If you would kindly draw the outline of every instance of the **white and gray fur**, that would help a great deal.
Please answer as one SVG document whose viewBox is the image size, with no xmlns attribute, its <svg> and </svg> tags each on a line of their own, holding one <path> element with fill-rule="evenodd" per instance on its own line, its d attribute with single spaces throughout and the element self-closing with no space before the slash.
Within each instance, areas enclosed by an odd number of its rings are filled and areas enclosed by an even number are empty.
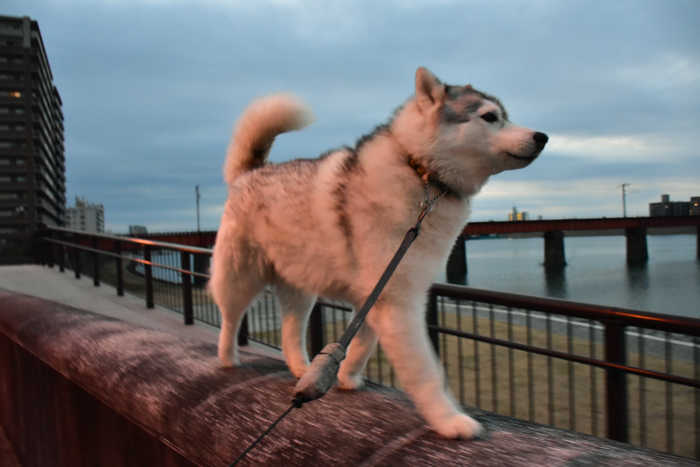
<svg viewBox="0 0 700 467">
<path fill-rule="evenodd" d="M 312 120 L 309 108 L 291 95 L 275 95 L 253 102 L 240 118 L 227 154 L 225 176 L 230 192 L 215 245 L 209 288 L 224 317 L 219 342 L 219 357 L 227 367 L 239 363 L 235 338 L 244 310 L 265 284 L 274 284 L 281 305 L 283 351 L 290 371 L 299 378 L 308 367 L 305 337 L 308 317 L 317 296 L 349 302 L 358 310 L 370 292 L 421 210 L 427 178 L 432 198 L 446 185 L 449 194 L 440 200 L 423 222 L 421 234 L 407 253 L 350 346 L 338 374 L 340 388 L 355 389 L 363 384 L 362 372 L 378 338 L 401 383 L 429 424 L 443 437 L 468 439 L 480 432 L 480 425 L 462 412 L 444 387 L 443 377 L 427 335 L 424 320 L 427 290 L 445 265 L 451 249 L 470 214 L 470 200 L 494 173 L 527 166 L 543 149 L 548 136 L 510 123 L 500 101 L 468 86 L 446 86 L 424 68 L 417 69 L 414 96 L 397 110 L 391 121 L 359 140 L 354 148 L 342 148 L 315 159 L 265 164 L 274 138 L 282 132 L 301 129 Z M 414 166 L 424 168 L 428 173 L 421 178 Z"/>
</svg>

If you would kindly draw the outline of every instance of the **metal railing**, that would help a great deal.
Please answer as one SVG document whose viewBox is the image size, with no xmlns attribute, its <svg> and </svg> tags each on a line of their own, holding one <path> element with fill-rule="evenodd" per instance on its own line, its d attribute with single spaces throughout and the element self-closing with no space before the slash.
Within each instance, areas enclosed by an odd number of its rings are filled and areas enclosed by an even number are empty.
<svg viewBox="0 0 700 467">
<path fill-rule="evenodd" d="M 428 311 L 429 330 L 433 343 L 440 355 L 451 386 L 461 402 L 507 415 L 700 459 L 700 320 L 551 299 L 504 293 L 436 283 L 431 290 Z"/>
<path fill-rule="evenodd" d="M 434 284 L 430 291 L 427 312 L 428 333 L 443 366 L 446 382 L 460 403 L 519 418 L 700 459 L 700 320 L 558 300 L 475 289 L 461 286 Z M 44 233 L 43 263 L 71 268 L 77 277 L 86 273 L 98 286 L 101 280 L 114 284 L 120 296 L 125 291 L 144 298 L 148 307 L 158 304 L 182 314 L 186 325 L 197 320 L 220 328 L 220 314 L 204 288 L 212 250 L 127 237 L 91 234 L 52 228 Z M 252 303 L 241 326 L 239 344 L 251 340 L 279 350 L 281 339 L 279 307 L 272 288 L 265 289 Z M 313 356 L 327 343 L 336 342 L 349 323 L 351 307 L 319 299 L 314 307 L 309 325 L 308 351 Z M 367 379 L 394 387 L 399 385 L 381 347 L 377 346 L 364 372 Z"/>
</svg>

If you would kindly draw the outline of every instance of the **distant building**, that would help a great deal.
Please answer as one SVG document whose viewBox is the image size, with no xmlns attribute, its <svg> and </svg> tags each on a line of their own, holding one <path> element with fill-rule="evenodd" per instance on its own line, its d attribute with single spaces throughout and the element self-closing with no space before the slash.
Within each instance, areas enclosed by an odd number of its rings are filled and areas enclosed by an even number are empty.
<svg viewBox="0 0 700 467">
<path fill-rule="evenodd" d="M 661 202 L 655 203 L 649 203 L 649 213 L 650 217 L 686 216 L 691 215 L 691 202 L 686 202 L 680 201 L 678 202 L 670 201 L 670 195 L 666 194 L 661 195 Z M 691 199 L 700 199 L 700 197 L 696 197 Z"/>
<path fill-rule="evenodd" d="M 131 236 L 147 235 L 148 234 L 147 229 L 145 226 L 137 225 L 130 225 L 128 229 L 128 234 Z"/>
<path fill-rule="evenodd" d="M 512 211 L 509 215 L 508 217 L 510 222 L 511 221 L 525 221 L 529 220 L 529 213 L 527 212 L 518 212 L 517 207 L 513 206 Z"/>
<path fill-rule="evenodd" d="M 15 250 L 14 256 L 26 256 L 30 237 L 39 229 L 46 226 L 64 226 L 66 216 L 64 134 L 62 102 L 55 86 L 39 28 L 38 23 L 28 17 L 0 16 L 0 246 Z"/>
<path fill-rule="evenodd" d="M 690 200 L 690 214 L 694 216 L 700 216 L 700 197 L 691 197 Z"/>
<path fill-rule="evenodd" d="M 68 229 L 79 230 L 94 233 L 104 233 L 104 208 L 102 204 L 92 204 L 87 202 L 84 198 L 76 197 L 75 207 L 67 209 L 66 223 Z"/>
</svg>

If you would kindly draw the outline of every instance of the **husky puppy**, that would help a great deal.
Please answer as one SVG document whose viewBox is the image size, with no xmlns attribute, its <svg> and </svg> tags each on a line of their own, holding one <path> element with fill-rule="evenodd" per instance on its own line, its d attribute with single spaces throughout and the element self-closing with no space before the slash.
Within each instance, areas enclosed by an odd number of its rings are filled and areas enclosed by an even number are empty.
<svg viewBox="0 0 700 467">
<path fill-rule="evenodd" d="M 400 382 L 429 424 L 443 437 L 470 439 L 479 433 L 481 425 L 463 413 L 444 387 L 443 375 L 429 341 L 424 319 L 427 291 L 439 272 L 445 268 L 451 248 L 468 220 L 471 199 L 493 174 L 527 166 L 541 153 L 548 139 L 547 135 L 512 124 L 500 101 L 469 86 L 446 86 L 424 68 L 417 69 L 414 94 L 387 123 L 359 140 L 354 148 L 344 147 L 315 159 L 265 164 L 274 139 L 278 134 L 304 127 L 312 120 L 310 109 L 291 95 L 274 95 L 253 102 L 240 117 L 227 153 L 224 177 L 230 188 L 213 255 L 209 289 L 223 317 L 218 353 L 225 367 L 239 363 L 235 338 L 244 310 L 267 283 L 275 285 L 282 311 L 282 348 L 289 370 L 299 379 L 309 365 L 305 342 L 308 317 L 317 296 L 346 301 L 359 309 L 372 290 L 409 229 L 416 222 L 428 189 L 430 199 L 447 190 L 422 223 L 422 233 L 411 246 L 349 347 L 338 374 L 340 388 L 355 389 L 363 384 L 362 372 L 378 339 L 384 349 Z"/>
</svg>

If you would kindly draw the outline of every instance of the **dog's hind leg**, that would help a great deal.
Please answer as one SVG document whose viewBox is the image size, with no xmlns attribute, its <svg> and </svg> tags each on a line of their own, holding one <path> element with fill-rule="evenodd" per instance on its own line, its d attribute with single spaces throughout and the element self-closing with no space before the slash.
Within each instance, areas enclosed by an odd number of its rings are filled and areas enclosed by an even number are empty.
<svg viewBox="0 0 700 467">
<path fill-rule="evenodd" d="M 277 296 L 281 305 L 282 327 L 282 348 L 286 362 L 291 372 L 296 378 L 300 378 L 307 370 L 309 363 L 309 358 L 306 345 L 306 334 L 309 317 L 316 299 L 315 295 L 309 294 L 280 281 L 275 282 Z"/>
<path fill-rule="evenodd" d="M 377 335 L 373 328 L 365 322 L 362 325 L 348 347 L 347 356 L 341 364 L 338 374 L 339 388 L 351 390 L 360 388 L 364 383 L 363 371 L 377 342 Z"/>
<path fill-rule="evenodd" d="M 223 226 L 219 233 L 219 237 L 212 257 L 211 278 L 208 284 L 208 288 L 215 302 L 219 308 L 222 318 L 222 324 L 219 336 L 218 355 L 224 366 L 230 367 L 239 364 L 236 339 L 239 326 L 245 310 L 253 299 L 262 289 L 265 283 L 261 273 L 256 271 L 254 267 L 247 267 L 243 270 L 237 269 L 234 265 L 233 255 L 230 246 L 233 242 L 228 238 L 224 236 L 227 232 Z"/>
<path fill-rule="evenodd" d="M 265 284 L 261 281 L 248 281 L 239 279 L 234 282 L 227 284 L 227 288 L 224 294 L 218 294 L 216 301 L 222 316 L 222 324 L 219 337 L 218 350 L 218 355 L 224 366 L 229 367 L 238 365 L 240 363 L 237 349 L 237 335 L 241 320 L 247 307 L 253 299 L 262 289 Z"/>
</svg>

